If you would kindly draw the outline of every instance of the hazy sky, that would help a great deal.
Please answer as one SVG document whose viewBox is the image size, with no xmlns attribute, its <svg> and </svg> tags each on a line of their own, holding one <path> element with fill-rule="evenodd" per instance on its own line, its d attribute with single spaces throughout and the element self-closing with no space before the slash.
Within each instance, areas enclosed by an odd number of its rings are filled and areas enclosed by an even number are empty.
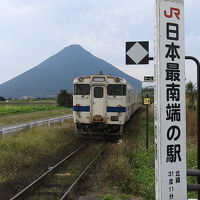
<svg viewBox="0 0 200 200">
<path fill-rule="evenodd" d="M 0 78 L 0 84 L 32 68 L 64 48 L 72 44 L 79 44 L 96 56 L 103 59 L 131 75 L 143 81 L 143 75 L 153 75 L 153 62 L 146 66 L 125 66 L 125 41 L 140 41 L 145 40 L 150 41 L 150 56 L 153 56 L 153 38 L 154 4 L 154 0 L 60 0 L 0 0 L 0 69 L 1 73 Z M 200 59 L 200 0 L 185 0 L 185 37 L 186 55 L 191 55 Z M 186 61 L 186 78 L 196 83 L 196 66 L 193 62 Z"/>
</svg>

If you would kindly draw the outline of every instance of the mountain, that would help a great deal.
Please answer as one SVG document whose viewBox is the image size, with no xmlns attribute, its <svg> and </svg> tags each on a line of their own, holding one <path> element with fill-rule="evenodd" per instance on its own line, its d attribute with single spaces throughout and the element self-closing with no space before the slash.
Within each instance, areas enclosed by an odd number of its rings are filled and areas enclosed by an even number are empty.
<svg viewBox="0 0 200 200">
<path fill-rule="evenodd" d="M 80 76 L 86 75 L 97 74 L 101 71 L 105 74 L 110 74 L 114 75 L 119 76 L 126 79 L 129 83 L 133 85 L 136 90 L 141 90 L 141 82 L 138 80 L 126 74 L 107 62 L 94 56 L 79 45 L 72 45 L 65 48 L 56 54 L 46 60 L 37 66 L 10 80 L 0 85 L 0 96 L 7 98 L 11 97 L 14 98 L 21 98 L 25 96 L 34 97 L 55 97 L 61 89 L 67 89 L 68 92 L 72 92 L 72 88 L 73 79 Z"/>
</svg>

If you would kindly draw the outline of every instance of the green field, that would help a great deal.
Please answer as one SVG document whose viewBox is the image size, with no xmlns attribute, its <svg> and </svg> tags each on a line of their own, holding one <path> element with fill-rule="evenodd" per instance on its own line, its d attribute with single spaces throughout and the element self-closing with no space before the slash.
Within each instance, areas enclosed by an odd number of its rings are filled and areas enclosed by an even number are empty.
<svg viewBox="0 0 200 200">
<path fill-rule="evenodd" d="M 59 108 L 58 106 L 54 105 L 22 105 L 24 106 L 18 105 L 1 105 L 0 108 L 0 116 L 3 115 L 7 115 L 21 113 L 27 113 L 41 111 L 46 111 L 53 110 Z"/>
<path fill-rule="evenodd" d="M 7 102 L 0 102 L 0 126 L 14 125 L 16 124 L 29 122 L 44 119 L 70 114 L 72 112 L 70 108 L 63 107 L 57 106 L 56 101 L 56 99 L 28 99 L 24 100 L 11 100 Z"/>
</svg>

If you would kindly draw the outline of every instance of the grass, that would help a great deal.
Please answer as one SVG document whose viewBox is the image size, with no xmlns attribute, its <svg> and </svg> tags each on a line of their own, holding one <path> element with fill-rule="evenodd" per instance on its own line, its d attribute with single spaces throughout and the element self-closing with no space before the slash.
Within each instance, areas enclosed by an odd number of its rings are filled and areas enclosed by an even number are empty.
<svg viewBox="0 0 200 200">
<path fill-rule="evenodd" d="M 154 179 L 155 175 L 154 162 L 154 136 L 153 138 L 154 132 L 153 113 L 151 108 L 151 112 L 149 114 L 149 146 L 147 151 L 146 146 L 146 119 L 144 111 L 140 114 L 139 121 L 137 126 L 135 126 L 136 130 L 134 130 L 134 139 L 135 141 L 133 147 L 126 150 L 127 152 L 126 154 L 128 157 L 130 165 L 134 172 L 132 176 L 133 182 L 135 183 L 134 186 L 134 194 L 138 196 L 142 196 L 144 199 L 153 200 L 155 199 L 155 189 L 154 185 L 155 185 Z M 127 135 L 129 135 L 133 131 L 131 126 L 127 131 Z"/>
<path fill-rule="evenodd" d="M 0 140 L 0 185 L 5 183 L 10 182 L 20 177 L 20 176 L 25 170 L 41 160 L 46 158 L 54 154 L 62 149 L 71 141 L 73 133 L 73 123 L 68 122 L 67 124 L 60 126 L 61 125 L 50 127 L 40 127 L 32 129 L 10 136 L 5 137 Z"/>
<path fill-rule="evenodd" d="M 120 197 L 121 193 L 126 194 L 137 196 L 139 198 L 149 200 L 155 200 L 155 178 L 154 139 L 154 124 L 153 109 L 151 108 L 149 115 L 149 147 L 147 151 L 146 146 L 146 128 L 145 124 L 146 124 L 145 112 L 142 112 L 132 119 L 126 130 L 124 137 L 120 143 L 113 146 L 110 151 L 109 155 L 104 164 L 104 171 L 102 177 L 103 182 L 108 184 L 110 189 L 105 195 L 108 195 L 108 199 L 113 199 L 113 200 L 118 198 L 122 200 L 123 198 Z M 187 135 L 187 169 L 196 169 L 196 137 L 195 129 L 194 124 L 187 120 L 187 127 L 190 131 Z M 188 198 L 197 198 L 195 191 L 188 193 Z M 196 179 L 193 177 L 188 177 L 188 183 L 195 183 Z M 188 119 L 195 118 L 194 113 L 189 113 Z M 120 194 L 116 195 L 116 190 Z"/>
<path fill-rule="evenodd" d="M 60 107 L 53 110 L 45 111 L 39 111 L 28 113 L 19 113 L 11 115 L 0 115 L 0 125 L 1 127 L 11 125 L 23 123 L 29 122 L 42 119 L 45 119 L 58 116 L 65 115 L 71 113 L 71 108 L 68 108 Z"/>
<path fill-rule="evenodd" d="M 24 106 L 18 105 L 1 105 L 0 108 L 0 116 L 6 115 L 10 115 L 20 113 L 27 113 L 41 111 L 47 111 L 52 110 L 60 108 L 59 107 L 55 105 L 22 105 Z"/>
</svg>

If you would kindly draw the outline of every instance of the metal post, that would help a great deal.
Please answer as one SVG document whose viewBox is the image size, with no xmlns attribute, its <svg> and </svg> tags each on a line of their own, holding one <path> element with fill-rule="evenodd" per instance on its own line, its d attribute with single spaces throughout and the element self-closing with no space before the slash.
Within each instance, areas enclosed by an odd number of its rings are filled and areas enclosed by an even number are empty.
<svg viewBox="0 0 200 200">
<path fill-rule="evenodd" d="M 200 64 L 197 58 L 196 58 L 192 56 L 186 56 L 185 59 L 189 59 L 194 61 L 196 63 L 197 67 L 197 167 L 200 171 Z M 200 200 L 200 191 L 198 191 L 198 200 Z M 200 177 L 198 177 L 198 184 L 200 184 Z"/>
<path fill-rule="evenodd" d="M 148 104 L 146 104 L 146 149 L 148 149 Z M 147 93 L 146 98 L 148 98 L 148 94 Z"/>
</svg>

